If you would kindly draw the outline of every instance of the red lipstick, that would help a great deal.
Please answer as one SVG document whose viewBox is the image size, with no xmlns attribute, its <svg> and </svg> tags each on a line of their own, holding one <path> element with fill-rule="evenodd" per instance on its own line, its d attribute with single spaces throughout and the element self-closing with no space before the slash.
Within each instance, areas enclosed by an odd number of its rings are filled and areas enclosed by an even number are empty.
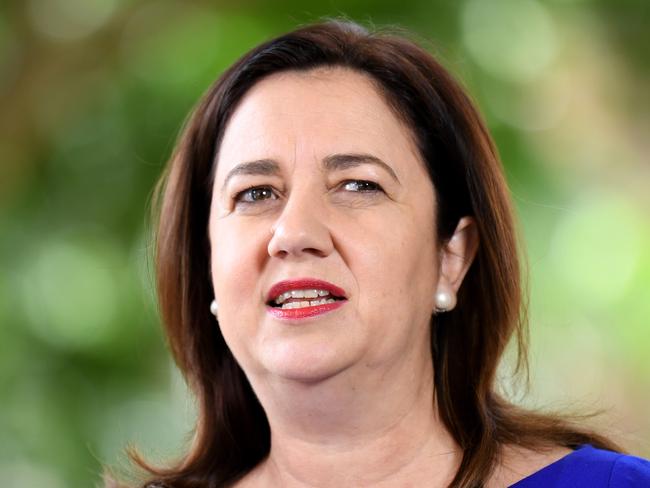
<svg viewBox="0 0 650 488">
<path fill-rule="evenodd" d="M 312 317 L 338 309 L 346 303 L 346 292 L 341 288 L 331 283 L 313 278 L 301 278 L 299 279 L 281 281 L 272 286 L 267 295 L 267 301 L 270 302 L 283 293 L 293 290 L 312 289 L 316 289 L 328 291 L 331 296 L 341 299 L 332 303 L 291 309 L 284 309 L 267 305 L 267 311 L 274 317 L 280 319 L 300 319 Z"/>
</svg>

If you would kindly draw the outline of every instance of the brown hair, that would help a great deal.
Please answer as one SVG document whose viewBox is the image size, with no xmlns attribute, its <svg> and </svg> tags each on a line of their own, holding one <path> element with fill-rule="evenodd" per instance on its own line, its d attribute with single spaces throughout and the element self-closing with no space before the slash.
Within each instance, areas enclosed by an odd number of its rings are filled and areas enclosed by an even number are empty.
<svg viewBox="0 0 650 488">
<path fill-rule="evenodd" d="M 437 228 L 440 241 L 450 238 L 461 216 L 472 215 L 477 223 L 480 241 L 479 251 L 459 291 L 457 307 L 451 312 L 434 317 L 431 347 L 435 376 L 435 387 L 441 419 L 464 453 L 452 487 L 482 487 L 498 461 L 501 445 L 514 444 L 536 449 L 556 445 L 572 447 L 585 443 L 618 451 L 616 444 L 557 415 L 542 414 L 516 407 L 496 391 L 495 374 L 506 345 L 514 334 L 519 355 L 516 368 L 526 370 L 526 309 L 523 297 L 516 235 L 510 200 L 496 148 L 474 105 L 457 82 L 430 54 L 403 36 L 370 32 L 351 22 L 333 21 L 307 26 L 264 43 L 243 56 L 217 80 L 191 115 L 161 183 L 156 258 L 160 309 L 172 353 L 198 400 L 198 418 L 192 446 L 177 465 L 170 468 L 152 468 L 135 454 L 134 459 L 151 475 L 147 486 L 190 487 L 218 487 L 231 485 L 266 457 L 270 448 L 270 430 L 266 415 L 209 312 L 212 290 L 209 270 L 210 252 L 207 229 L 216 156 L 227 122 L 244 95 L 255 83 L 276 72 L 332 66 L 345 67 L 371 76 L 395 113 L 411 128 L 435 190 L 438 205 Z"/>
</svg>

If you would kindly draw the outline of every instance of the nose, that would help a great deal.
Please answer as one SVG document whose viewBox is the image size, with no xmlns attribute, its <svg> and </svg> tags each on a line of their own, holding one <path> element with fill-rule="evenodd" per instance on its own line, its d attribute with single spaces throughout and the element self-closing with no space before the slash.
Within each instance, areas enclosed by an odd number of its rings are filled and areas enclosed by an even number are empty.
<svg viewBox="0 0 650 488">
<path fill-rule="evenodd" d="M 291 256 L 298 258 L 308 256 L 325 257 L 333 251 L 333 242 L 322 203 L 306 195 L 292 194 L 289 198 L 278 218 L 274 223 L 271 229 L 272 236 L 268 245 L 268 252 L 270 256 L 284 258 Z"/>
</svg>

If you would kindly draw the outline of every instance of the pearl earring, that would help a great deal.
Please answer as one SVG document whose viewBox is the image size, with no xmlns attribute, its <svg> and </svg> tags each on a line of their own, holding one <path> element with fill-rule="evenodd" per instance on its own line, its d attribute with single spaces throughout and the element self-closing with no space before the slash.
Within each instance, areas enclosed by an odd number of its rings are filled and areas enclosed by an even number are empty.
<svg viewBox="0 0 650 488">
<path fill-rule="evenodd" d="M 210 311 L 216 318 L 218 310 L 218 305 L 216 301 L 217 300 L 212 300 L 211 304 L 210 305 Z"/>
<path fill-rule="evenodd" d="M 435 299 L 436 309 L 437 312 L 447 312 L 451 310 L 455 307 L 456 303 L 456 298 L 455 294 L 447 292 L 441 291 L 436 293 Z"/>
</svg>

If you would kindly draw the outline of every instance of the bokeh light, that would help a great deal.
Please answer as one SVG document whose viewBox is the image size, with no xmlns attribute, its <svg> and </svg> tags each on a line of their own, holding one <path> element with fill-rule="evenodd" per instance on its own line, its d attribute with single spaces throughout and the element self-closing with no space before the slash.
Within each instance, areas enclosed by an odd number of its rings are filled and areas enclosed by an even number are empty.
<svg viewBox="0 0 650 488">
<path fill-rule="evenodd" d="M 22 271 L 22 304 L 29 318 L 27 323 L 33 332 L 41 339 L 48 342 L 54 347 L 71 348 L 87 348 L 110 339 L 118 310 L 121 305 L 118 290 L 119 279 L 116 252 L 103 243 L 104 250 L 88 244 L 76 244 L 51 240 L 46 240 L 38 251 L 27 262 L 27 268 Z"/>
<path fill-rule="evenodd" d="M 462 14 L 462 26 L 463 40 L 473 60 L 490 74 L 503 80 L 516 82 L 529 81 L 542 74 L 547 67 L 553 62 L 558 46 L 553 20 L 544 5 L 535 0 L 470 0 L 465 4 Z"/>
<path fill-rule="evenodd" d="M 601 307 L 605 310 L 616 305 L 629 291 L 635 275 L 639 270 L 643 251 L 650 247 L 650 242 L 645 238 L 647 233 L 647 221 L 623 196 L 595 193 L 584 197 L 576 204 L 572 204 L 564 219 L 560 221 L 553 237 L 551 256 L 556 278 L 570 295 L 569 299 L 583 307 Z"/>
<path fill-rule="evenodd" d="M 62 41 L 77 40 L 92 34 L 106 23 L 117 8 L 119 0 L 27 0 L 29 18 L 37 32 L 51 39 Z"/>
</svg>

